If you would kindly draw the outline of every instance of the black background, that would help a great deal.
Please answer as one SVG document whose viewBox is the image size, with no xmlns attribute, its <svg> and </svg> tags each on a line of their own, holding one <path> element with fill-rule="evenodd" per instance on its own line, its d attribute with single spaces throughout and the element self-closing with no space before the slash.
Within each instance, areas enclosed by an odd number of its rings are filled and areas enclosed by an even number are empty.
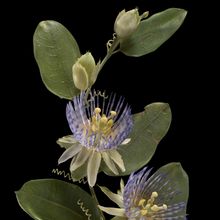
<svg viewBox="0 0 220 220">
<path fill-rule="evenodd" d="M 195 189 L 194 185 L 195 175 L 195 156 L 193 152 L 198 149 L 197 138 L 198 122 L 200 118 L 198 111 L 202 105 L 200 98 L 200 84 L 195 66 L 195 46 L 193 38 L 194 24 L 194 9 L 191 0 L 162 0 L 112 1 L 103 1 L 58 3 L 52 2 L 46 9 L 43 5 L 34 4 L 28 9 L 15 15 L 9 13 L 5 20 L 4 35 L 5 41 L 1 44 L 5 48 L 4 55 L 6 61 L 3 65 L 7 71 L 3 71 L 5 78 L 2 84 L 4 104 L 2 118 L 4 130 L 4 149 L 2 161 L 2 176 L 7 189 L 3 193 L 6 197 L 6 211 L 7 219 L 31 219 L 20 208 L 17 203 L 14 192 L 20 188 L 27 180 L 41 178 L 60 178 L 51 173 L 51 170 L 57 166 L 57 161 L 62 151 L 55 142 L 58 138 L 70 133 L 65 116 L 65 108 L 67 101 L 60 99 L 48 91 L 42 83 L 38 67 L 33 56 L 32 39 L 34 31 L 38 23 L 43 20 L 55 20 L 63 24 L 73 34 L 79 45 L 82 54 L 91 51 L 96 60 L 105 56 L 106 50 L 105 43 L 112 38 L 114 21 L 119 11 L 125 8 L 128 10 L 138 6 L 141 13 L 147 10 L 152 14 L 173 7 L 183 8 L 187 10 L 188 14 L 181 28 L 163 45 L 155 52 L 139 58 L 126 57 L 122 54 L 116 54 L 110 59 L 101 72 L 95 85 L 96 89 L 104 89 L 123 95 L 132 107 L 133 113 L 142 111 L 145 105 L 155 102 L 169 102 L 172 111 L 173 119 L 169 132 L 160 143 L 149 165 L 157 168 L 170 162 L 180 162 L 188 174 L 190 181 L 190 195 L 188 207 L 189 218 L 193 219 L 195 215 Z M 99 174 L 98 183 L 101 185 L 105 184 L 113 190 L 118 188 L 119 179 Z M 100 196 L 101 200 L 106 199 Z"/>
</svg>

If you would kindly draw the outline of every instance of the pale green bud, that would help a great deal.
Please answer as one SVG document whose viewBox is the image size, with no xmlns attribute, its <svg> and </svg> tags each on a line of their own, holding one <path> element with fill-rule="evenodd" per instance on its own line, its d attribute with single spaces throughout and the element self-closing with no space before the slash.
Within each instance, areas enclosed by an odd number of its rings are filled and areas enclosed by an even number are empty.
<svg viewBox="0 0 220 220">
<path fill-rule="evenodd" d="M 115 21 L 114 28 L 114 30 L 119 38 L 125 38 L 131 35 L 137 28 L 140 22 L 141 18 L 139 15 L 138 9 L 134 9 L 127 11 L 123 10 L 119 13 Z"/>
<path fill-rule="evenodd" d="M 74 83 L 77 88 L 81 90 L 85 90 L 95 82 L 96 78 L 96 77 L 93 76 L 96 74 L 96 66 L 95 61 L 91 53 L 89 52 L 87 52 L 87 53 L 81 56 L 72 67 L 72 74 Z"/>
<path fill-rule="evenodd" d="M 85 90 L 87 89 L 89 84 L 88 79 L 88 75 L 85 68 L 79 63 L 77 62 L 73 65 L 72 70 L 73 75 L 72 73 L 74 83 L 76 87 L 77 88 L 81 90 Z"/>
</svg>

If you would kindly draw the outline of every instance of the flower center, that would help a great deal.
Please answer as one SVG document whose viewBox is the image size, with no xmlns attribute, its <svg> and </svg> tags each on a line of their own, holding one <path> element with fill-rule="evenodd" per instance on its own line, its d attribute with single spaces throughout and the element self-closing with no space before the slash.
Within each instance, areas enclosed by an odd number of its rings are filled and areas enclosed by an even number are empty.
<svg viewBox="0 0 220 220">
<path fill-rule="evenodd" d="M 160 206 L 159 206 L 155 204 L 154 205 L 155 199 L 158 197 L 158 193 L 156 192 L 152 192 L 150 199 L 146 200 L 147 199 L 140 199 L 138 205 L 141 209 L 140 212 L 142 216 L 150 216 L 156 212 L 160 211 L 161 210 L 167 210 L 167 206 L 168 205 L 164 204 Z"/>
<path fill-rule="evenodd" d="M 111 129 L 114 123 L 114 120 L 113 120 L 117 113 L 114 111 L 110 111 L 110 116 L 108 116 L 108 117 L 104 114 L 101 115 L 101 109 L 97 107 L 98 108 L 95 108 L 92 118 L 90 120 L 90 125 L 89 132 L 90 134 L 93 133 L 102 135 L 107 136 L 111 133 Z"/>
</svg>

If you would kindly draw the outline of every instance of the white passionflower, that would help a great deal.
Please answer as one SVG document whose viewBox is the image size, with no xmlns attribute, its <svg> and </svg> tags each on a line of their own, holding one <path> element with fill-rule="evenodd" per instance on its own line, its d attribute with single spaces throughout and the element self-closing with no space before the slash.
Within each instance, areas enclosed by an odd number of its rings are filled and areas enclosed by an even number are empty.
<svg viewBox="0 0 220 220">
<path fill-rule="evenodd" d="M 108 214 L 116 216 L 113 220 L 175 220 L 177 219 L 182 220 L 186 219 L 185 209 L 186 205 L 184 201 L 176 201 L 176 196 L 181 193 L 175 184 L 175 180 L 167 178 L 166 173 L 161 172 L 154 174 L 149 178 L 150 170 L 146 171 L 146 167 L 139 172 L 135 174 L 133 172 L 130 176 L 126 185 L 124 186 L 123 179 L 120 184 L 122 188 L 116 193 L 111 192 L 108 188 L 104 187 L 100 187 L 103 192 L 114 202 L 121 208 L 114 208 L 99 206 L 100 209 Z"/>
<path fill-rule="evenodd" d="M 89 185 L 94 186 L 100 166 L 102 160 L 114 174 L 118 175 L 120 169 L 123 173 L 125 169 L 123 160 L 117 149 L 120 144 L 124 141 L 127 142 L 127 136 L 131 131 L 133 124 L 130 106 L 124 103 L 124 98 L 120 97 L 117 103 L 116 100 L 116 95 L 112 94 L 109 98 L 102 94 L 94 92 L 90 92 L 89 99 L 86 99 L 86 92 L 81 92 L 79 96 L 74 97 L 73 101 L 67 104 L 66 113 L 67 118 L 72 134 L 72 140 L 74 140 L 71 147 L 67 148 L 58 161 L 59 164 L 64 162 L 71 158 L 73 159 L 70 165 L 70 169 L 71 173 L 75 171 L 83 165 L 87 164 L 87 176 Z"/>
</svg>

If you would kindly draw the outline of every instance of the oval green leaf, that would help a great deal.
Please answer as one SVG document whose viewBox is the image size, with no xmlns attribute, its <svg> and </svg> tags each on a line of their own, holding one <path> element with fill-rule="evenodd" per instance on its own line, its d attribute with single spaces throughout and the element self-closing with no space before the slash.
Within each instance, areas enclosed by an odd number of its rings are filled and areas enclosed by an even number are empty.
<svg viewBox="0 0 220 220">
<path fill-rule="evenodd" d="M 154 174 L 155 176 L 161 173 L 166 175 L 166 179 L 170 180 L 173 187 L 172 191 L 176 191 L 178 192 L 173 198 L 170 202 L 170 203 L 175 204 L 173 203 L 185 202 L 186 205 L 187 203 L 187 202 L 189 194 L 189 183 L 188 176 L 182 167 L 180 163 L 170 163 L 168 164 L 163 166 L 157 170 Z M 186 213 L 186 206 L 185 209 L 182 213 L 179 213 L 179 215 L 185 215 Z"/>
<path fill-rule="evenodd" d="M 125 55 L 130 56 L 138 57 L 150 53 L 154 51 L 159 47 L 174 34 L 181 25 L 185 19 L 187 12 L 183 9 L 175 8 L 171 8 L 164 11 L 157 13 L 153 15 L 147 19 L 142 21 L 141 22 L 136 32 L 128 38 L 123 40 L 120 45 L 120 49 Z"/>
<path fill-rule="evenodd" d="M 61 24 L 55 21 L 49 20 L 47 21 L 43 21 L 39 23 L 35 31 L 33 39 L 34 51 L 34 55 L 40 70 L 41 77 L 47 89 L 56 95 L 62 98 L 71 99 L 80 92 L 74 85 L 72 77 L 72 67 L 76 60 L 80 55 L 79 48 L 76 41 L 69 31 Z"/>
<path fill-rule="evenodd" d="M 32 180 L 24 184 L 20 190 L 16 192 L 16 196 L 19 204 L 24 211 L 30 215 L 33 219 L 40 220 L 45 220 L 49 219 L 58 220 L 71 220 L 75 219 L 80 220 L 88 220 L 88 214 L 91 215 L 90 219 L 95 220 L 100 219 L 99 211 L 91 196 L 83 190 L 78 186 L 60 180 L 52 179 L 40 179 L 38 180 Z M 84 213 L 79 205 L 83 203 L 83 208 L 88 209 L 87 216 L 84 210 Z"/>
<path fill-rule="evenodd" d="M 166 103 L 153 103 L 145 106 L 145 111 L 138 113 L 134 115 L 134 125 L 131 133 L 129 137 L 131 141 L 124 145 L 120 145 L 118 148 L 118 152 L 121 154 L 126 170 L 125 172 L 121 172 L 120 175 L 127 175 L 137 170 L 148 163 L 151 158 L 155 152 L 157 146 L 162 138 L 164 137 L 168 130 L 171 122 L 171 111 L 169 105 Z M 107 167 L 103 162 L 102 165 L 102 169 L 106 174 L 110 175 L 114 175 Z"/>
</svg>

